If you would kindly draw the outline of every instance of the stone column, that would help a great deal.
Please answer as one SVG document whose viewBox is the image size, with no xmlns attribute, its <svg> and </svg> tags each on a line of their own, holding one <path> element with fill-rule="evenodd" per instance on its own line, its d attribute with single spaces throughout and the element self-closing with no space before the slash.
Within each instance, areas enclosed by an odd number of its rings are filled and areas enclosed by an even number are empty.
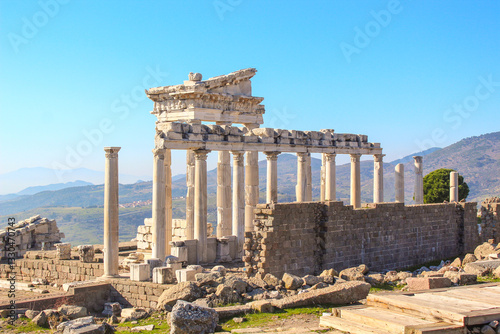
<svg viewBox="0 0 500 334">
<path fill-rule="evenodd" d="M 105 176 L 104 199 L 104 247 L 103 251 L 104 255 L 104 277 L 112 277 L 118 275 L 119 261 L 119 201 L 118 192 L 119 188 L 118 179 L 118 153 L 121 148 L 119 147 L 105 147 Z"/>
<path fill-rule="evenodd" d="M 207 262 L 207 188 L 207 163 L 206 165 L 207 155 L 210 151 L 206 150 L 194 150 L 195 159 L 194 198 L 194 239 L 198 239 L 198 247 L 197 262 L 198 264 Z"/>
<path fill-rule="evenodd" d="M 383 191 L 384 193 L 383 184 L 383 160 L 384 154 L 374 154 L 374 178 L 373 199 L 374 203 L 380 203 L 384 202 L 384 196 Z"/>
<path fill-rule="evenodd" d="M 245 204 L 246 202 L 245 211 L 245 231 L 253 231 L 253 227 L 254 211 L 259 201 L 259 180 L 258 157 L 258 151 L 248 151 L 246 154 L 245 177 Z"/>
<path fill-rule="evenodd" d="M 307 152 L 306 159 L 306 196 L 305 200 L 308 201 L 312 201 L 312 175 L 311 158 L 311 154 Z"/>
<path fill-rule="evenodd" d="M 415 185 L 414 192 L 415 204 L 423 204 L 423 171 L 422 156 L 413 156 L 414 160 L 415 172 Z"/>
<path fill-rule="evenodd" d="M 244 172 L 244 152 L 233 151 L 233 172 L 233 198 L 232 221 L 232 234 L 237 237 L 238 255 L 242 255 L 244 239 L 245 225 L 245 217 Z"/>
<path fill-rule="evenodd" d="M 336 154 L 326 153 L 328 154 L 323 154 L 325 162 L 324 161 L 325 167 L 324 165 L 325 173 L 325 189 L 324 200 L 329 201 L 335 201 L 336 199 Z"/>
<path fill-rule="evenodd" d="M 325 167 L 326 161 L 326 154 L 324 153 L 321 154 L 322 162 L 320 173 L 320 201 L 325 201 L 326 196 L 325 198 L 326 180 L 326 165 Z"/>
<path fill-rule="evenodd" d="M 450 202 L 458 202 L 459 200 L 459 187 L 458 172 L 450 172 Z"/>
<path fill-rule="evenodd" d="M 171 150 L 166 148 L 164 155 L 165 181 L 165 210 L 166 232 L 165 245 L 166 255 L 171 255 L 171 247 L 170 243 L 172 240 L 172 183 L 171 160 Z"/>
<path fill-rule="evenodd" d="M 350 196 L 350 204 L 355 208 L 361 208 L 361 196 L 360 173 L 360 158 L 361 154 L 356 153 L 354 154 L 350 154 L 351 160 L 351 173 Z"/>
<path fill-rule="evenodd" d="M 166 203 L 165 194 L 166 185 L 165 178 L 165 172 L 164 159 L 165 149 L 154 149 L 153 152 L 154 156 L 153 175 L 152 198 L 152 219 L 153 223 L 152 230 L 152 258 L 155 259 L 164 260 L 166 255 L 166 250 L 165 246 L 166 236 L 165 201 Z"/>
<path fill-rule="evenodd" d="M 263 152 L 266 154 L 267 162 L 266 198 L 266 203 L 270 203 L 273 202 L 278 203 L 278 193 L 277 170 L 277 159 L 280 152 Z"/>
<path fill-rule="evenodd" d="M 231 230 L 232 225 L 231 224 L 231 176 L 230 155 L 229 151 L 218 151 L 217 178 L 217 237 L 220 238 L 227 236 L 232 235 Z"/>
<path fill-rule="evenodd" d="M 186 172 L 186 182 L 187 186 L 186 201 L 186 240 L 194 240 L 194 181 L 195 167 L 194 150 L 186 150 L 186 161 L 187 165 Z"/>
<path fill-rule="evenodd" d="M 400 203 L 404 203 L 405 202 L 404 193 L 404 164 L 400 163 L 396 165 L 395 170 L 395 201 Z"/>
<path fill-rule="evenodd" d="M 301 152 L 297 152 L 297 174 L 296 197 L 296 202 L 304 202 L 306 199 L 307 177 L 307 159 L 306 157 L 307 153 Z"/>
</svg>

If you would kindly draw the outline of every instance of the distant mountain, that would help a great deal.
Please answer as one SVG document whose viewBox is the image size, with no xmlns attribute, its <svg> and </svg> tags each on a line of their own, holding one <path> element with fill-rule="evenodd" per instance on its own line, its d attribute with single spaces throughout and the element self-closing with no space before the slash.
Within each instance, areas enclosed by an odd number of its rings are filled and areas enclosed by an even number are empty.
<svg viewBox="0 0 500 334">
<path fill-rule="evenodd" d="M 97 171 L 85 168 L 81 168 L 66 170 L 59 170 L 42 167 L 34 167 L 32 168 L 22 168 L 12 172 L 0 174 L 0 194 L 14 194 L 26 188 L 38 186 L 44 186 L 63 183 L 73 182 L 81 180 L 93 184 L 104 184 L 104 171 Z M 119 174 L 120 182 L 127 184 L 134 183 L 142 179 L 148 180 L 152 178 L 145 176 L 137 176 L 125 174 Z"/>
<path fill-rule="evenodd" d="M 39 186 L 29 187 L 17 193 L 17 195 L 31 195 L 44 191 L 52 191 L 59 190 L 72 187 L 76 187 L 89 185 L 93 185 L 92 183 L 84 181 L 79 180 L 72 182 L 62 183 L 52 184 L 44 186 Z"/>
<path fill-rule="evenodd" d="M 403 164 L 414 161 L 413 156 L 425 156 L 436 151 L 442 149 L 438 147 L 434 147 L 426 150 L 409 155 L 397 160 L 395 160 L 389 163 L 396 165 L 400 163 L 404 163 Z"/>
</svg>

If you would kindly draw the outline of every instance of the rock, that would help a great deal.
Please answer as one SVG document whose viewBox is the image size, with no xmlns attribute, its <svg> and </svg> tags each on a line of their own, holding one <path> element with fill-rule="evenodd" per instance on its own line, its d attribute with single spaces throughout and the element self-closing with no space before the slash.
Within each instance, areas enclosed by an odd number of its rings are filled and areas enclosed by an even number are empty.
<svg viewBox="0 0 500 334">
<path fill-rule="evenodd" d="M 466 254 L 462 262 L 462 266 L 465 266 L 466 264 L 476 262 L 478 260 L 476 256 L 473 254 L 470 253 Z"/>
<path fill-rule="evenodd" d="M 3 318 L 8 318 L 10 315 L 10 310 L 8 309 L 4 309 L 0 310 L 0 317 Z"/>
<path fill-rule="evenodd" d="M 191 269 L 196 271 L 196 273 L 202 273 L 203 271 L 203 267 L 200 265 L 189 265 L 185 268 L 187 269 Z"/>
<path fill-rule="evenodd" d="M 406 280 L 408 286 L 408 290 L 412 291 L 419 290 L 434 289 L 438 288 L 451 287 L 451 279 L 444 277 L 411 277 Z"/>
<path fill-rule="evenodd" d="M 371 274 L 366 276 L 365 279 L 366 282 L 373 286 L 375 286 L 383 284 L 385 280 L 385 276 L 379 273 L 375 273 L 377 274 Z"/>
<path fill-rule="evenodd" d="M 500 267 L 497 267 L 493 272 L 492 274 L 497 278 L 500 278 Z"/>
<path fill-rule="evenodd" d="M 481 332 L 479 333 L 484 334 L 496 334 L 496 332 L 493 328 L 488 325 L 483 325 L 485 326 L 481 327 Z"/>
<path fill-rule="evenodd" d="M 271 303 L 267 301 L 263 300 L 258 300 L 260 301 L 255 301 L 251 303 L 250 304 L 253 310 L 256 310 L 257 312 L 266 313 L 272 313 L 273 311 L 273 307 Z"/>
<path fill-rule="evenodd" d="M 173 308 L 170 318 L 170 323 L 171 329 L 170 334 L 198 334 L 213 333 L 217 325 L 219 317 L 215 310 L 194 305 L 188 302 L 179 299 Z"/>
<path fill-rule="evenodd" d="M 265 297 L 264 297 L 267 291 L 262 288 L 257 288 L 247 293 L 244 296 L 249 299 L 256 300 L 265 299 Z"/>
<path fill-rule="evenodd" d="M 57 331 L 63 333 L 70 333 L 75 331 L 75 330 L 95 324 L 95 320 L 93 316 L 86 316 L 88 317 L 84 317 L 73 320 L 67 321 L 60 323 L 57 327 Z"/>
<path fill-rule="evenodd" d="M 80 262 L 90 263 L 94 261 L 94 254 L 95 254 L 93 245 L 80 245 L 77 247 L 78 251 L 80 260 Z"/>
<path fill-rule="evenodd" d="M 488 325 L 493 328 L 495 329 L 499 326 L 500 322 L 497 320 L 493 320 L 495 321 L 491 321 Z"/>
<path fill-rule="evenodd" d="M 464 266 L 464 270 L 466 273 L 473 274 L 479 276 L 487 276 L 491 269 L 483 267 L 474 263 L 468 263 Z"/>
<path fill-rule="evenodd" d="M 333 268 L 324 270 L 323 271 L 319 276 L 322 277 L 333 277 L 338 276 L 338 272 L 334 269 Z"/>
<path fill-rule="evenodd" d="M 27 318 L 32 319 L 36 317 L 40 312 L 41 311 L 30 310 L 26 310 L 25 315 Z"/>
<path fill-rule="evenodd" d="M 181 299 L 185 301 L 191 302 L 199 298 L 203 298 L 203 293 L 200 287 L 194 282 L 182 282 L 171 287 L 163 292 L 158 300 L 157 306 L 158 310 L 168 310 L 175 305 L 177 301 Z"/>
<path fill-rule="evenodd" d="M 405 282 L 407 278 L 412 277 L 413 277 L 413 274 L 409 272 L 401 271 L 403 272 L 399 272 L 397 275 L 398 280 Z"/>
<path fill-rule="evenodd" d="M 275 287 L 281 284 L 281 281 L 275 276 L 269 273 L 265 275 L 263 279 L 266 284 L 272 287 Z"/>
<path fill-rule="evenodd" d="M 325 288 L 329 286 L 328 284 L 323 282 L 320 282 L 316 284 L 311 287 L 311 290 L 313 290 Z"/>
<path fill-rule="evenodd" d="M 108 316 L 114 315 L 117 316 L 121 316 L 121 313 L 122 309 L 120 304 L 116 302 L 114 303 L 105 303 L 104 306 L 103 315 Z"/>
<path fill-rule="evenodd" d="M 368 268 L 366 265 L 362 264 L 361 266 L 348 268 L 343 270 L 339 273 L 339 277 L 348 281 L 365 281 L 365 279 L 364 274 L 368 272 Z"/>
<path fill-rule="evenodd" d="M 368 295 L 371 285 L 365 282 L 351 281 L 352 282 L 338 283 L 323 289 L 311 290 L 303 293 L 277 300 L 270 300 L 273 306 L 279 308 L 286 308 L 304 306 L 322 304 L 330 304 L 343 305 L 352 303 L 364 299 Z"/>
<path fill-rule="evenodd" d="M 302 278 L 302 281 L 303 279 L 305 285 L 307 285 L 311 286 L 315 285 L 320 282 L 321 282 L 320 278 L 317 277 L 312 275 L 307 275 Z"/>
<path fill-rule="evenodd" d="M 249 313 L 253 310 L 250 304 L 246 304 L 244 305 L 240 305 L 221 307 L 217 307 L 213 309 L 218 313 L 220 319 L 222 319 L 231 318 L 235 316 Z"/>
<path fill-rule="evenodd" d="M 217 288 L 215 295 L 220 303 L 226 304 L 231 303 L 233 303 L 239 300 L 239 298 L 237 294 L 233 291 L 233 289 L 228 286 L 222 284 L 217 287 Z"/>
<path fill-rule="evenodd" d="M 216 265 L 218 266 L 214 266 L 211 270 L 211 272 L 216 272 L 220 273 L 221 276 L 225 276 L 226 274 L 226 269 L 225 267 L 221 265 Z"/>
<path fill-rule="evenodd" d="M 32 319 L 32 322 L 36 325 L 40 327 L 48 327 L 48 318 L 45 312 L 43 311 L 42 311 Z"/>
<path fill-rule="evenodd" d="M 445 277 L 449 278 L 452 282 L 453 283 L 459 285 L 467 285 L 476 284 L 477 282 L 477 275 L 473 274 L 469 274 L 461 272 L 457 272 L 449 271 L 444 274 L 444 278 Z"/>
<path fill-rule="evenodd" d="M 109 319 L 108 323 L 112 324 L 116 324 L 119 323 L 118 316 L 114 315 L 112 315 Z"/>
<path fill-rule="evenodd" d="M 226 278 L 223 284 L 226 286 L 230 287 L 231 289 L 236 291 L 240 295 L 246 292 L 247 286 L 248 288 L 248 283 L 241 279 L 233 276 Z"/>
<path fill-rule="evenodd" d="M 86 317 L 87 315 L 87 309 L 84 307 L 72 305 L 62 305 L 62 306 L 58 308 L 58 312 L 62 315 L 66 316 L 71 320 L 79 318 Z"/>
<path fill-rule="evenodd" d="M 491 244 L 487 242 L 484 243 L 476 247 L 475 251 L 474 249 L 474 254 L 477 259 L 480 259 L 487 258 L 489 254 L 496 253 L 494 245 Z"/>
<path fill-rule="evenodd" d="M 125 321 L 132 321 L 139 320 L 145 318 L 149 316 L 149 312 L 144 309 L 140 308 L 132 307 L 134 308 L 125 308 L 121 310 L 121 317 L 128 320 Z"/>
<path fill-rule="evenodd" d="M 156 325 L 152 324 L 151 325 L 139 326 L 134 327 L 129 330 L 132 332 L 151 331 L 152 331 Z"/>
<path fill-rule="evenodd" d="M 282 278 L 282 280 L 284 283 L 286 289 L 291 290 L 295 290 L 299 288 L 303 285 L 303 281 L 302 278 L 299 277 L 291 274 L 285 273 Z"/>
<path fill-rule="evenodd" d="M 195 279 L 199 284 L 201 286 L 215 286 L 218 284 L 217 281 L 218 278 L 222 277 L 221 273 L 219 272 L 211 272 L 209 273 L 199 273 L 195 274 Z"/>
<path fill-rule="evenodd" d="M 462 262 L 460 258 L 458 257 L 452 262 L 451 262 L 450 266 L 455 267 L 460 267 L 462 266 Z"/>
<path fill-rule="evenodd" d="M 236 317 L 232 319 L 234 320 L 233 321 L 236 323 L 242 323 L 248 319 L 241 317 Z"/>
</svg>

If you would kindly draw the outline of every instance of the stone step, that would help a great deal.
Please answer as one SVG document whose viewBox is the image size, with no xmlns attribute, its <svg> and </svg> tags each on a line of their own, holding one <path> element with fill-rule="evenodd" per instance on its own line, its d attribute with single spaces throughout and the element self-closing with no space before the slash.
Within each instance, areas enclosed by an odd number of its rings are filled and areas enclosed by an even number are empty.
<svg viewBox="0 0 500 334">
<path fill-rule="evenodd" d="M 381 332 L 380 328 L 372 327 L 366 325 L 360 324 L 344 319 L 334 316 L 320 316 L 320 326 L 328 327 L 345 332 L 352 334 L 380 334 Z"/>
</svg>

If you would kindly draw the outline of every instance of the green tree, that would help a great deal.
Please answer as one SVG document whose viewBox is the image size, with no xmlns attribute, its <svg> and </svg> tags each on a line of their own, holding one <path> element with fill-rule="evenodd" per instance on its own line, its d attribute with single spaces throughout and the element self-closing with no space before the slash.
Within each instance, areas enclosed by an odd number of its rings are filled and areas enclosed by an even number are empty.
<svg viewBox="0 0 500 334">
<path fill-rule="evenodd" d="M 447 169 L 443 168 L 434 171 L 426 175 L 423 180 L 424 199 L 424 203 L 428 204 L 431 203 L 442 203 L 450 200 L 449 196 L 450 186 L 450 172 L 455 171 L 452 169 Z M 458 176 L 459 186 L 459 200 L 466 199 L 469 193 L 469 189 L 468 185 L 464 181 L 463 177 L 460 175 Z"/>
</svg>

